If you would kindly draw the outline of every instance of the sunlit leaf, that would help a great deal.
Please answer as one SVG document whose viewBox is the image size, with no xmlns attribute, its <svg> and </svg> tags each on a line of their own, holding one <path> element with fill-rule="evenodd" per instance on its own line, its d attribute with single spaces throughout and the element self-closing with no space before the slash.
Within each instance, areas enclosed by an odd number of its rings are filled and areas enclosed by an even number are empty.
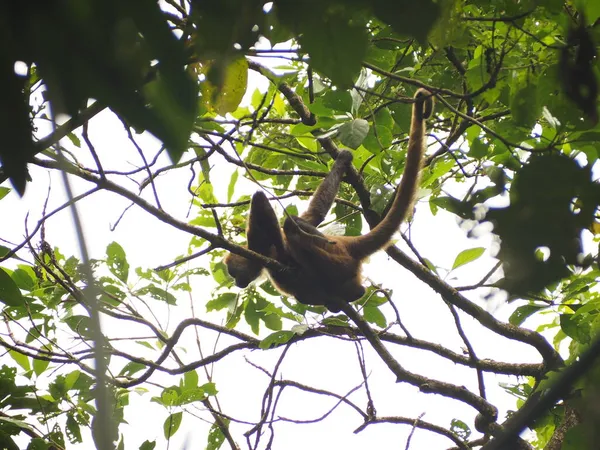
<svg viewBox="0 0 600 450">
<path fill-rule="evenodd" d="M 459 253 L 456 257 L 454 262 L 452 266 L 452 270 L 476 260 L 485 252 L 485 248 L 481 247 L 476 247 L 478 248 L 473 248 L 464 250 Z"/>
<path fill-rule="evenodd" d="M 10 306 L 18 306 L 23 304 L 23 298 L 21 292 L 16 284 L 8 273 L 4 269 L 0 268 L 0 302 Z"/>
<path fill-rule="evenodd" d="M 165 438 L 168 439 L 172 437 L 178 430 L 181 424 L 182 418 L 182 412 L 177 412 L 170 415 L 165 421 L 163 426 L 164 434 Z"/>
</svg>

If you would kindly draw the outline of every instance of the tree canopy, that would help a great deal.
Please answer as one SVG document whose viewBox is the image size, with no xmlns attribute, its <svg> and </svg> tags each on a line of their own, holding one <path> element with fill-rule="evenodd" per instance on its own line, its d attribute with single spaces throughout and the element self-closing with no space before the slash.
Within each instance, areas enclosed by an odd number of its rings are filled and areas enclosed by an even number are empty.
<svg viewBox="0 0 600 450">
<path fill-rule="evenodd" d="M 0 437 L 2 448 L 59 449 L 94 442 L 98 449 L 158 448 L 191 427 L 205 426 L 205 448 L 271 448 L 313 445 L 304 427 L 322 426 L 348 447 L 364 448 L 360 437 L 385 424 L 394 431 L 381 435 L 406 448 L 590 449 L 598 439 L 596 356 L 600 351 L 597 283 L 600 188 L 595 175 L 600 139 L 597 110 L 598 43 L 600 39 L 600 4 L 596 1 L 412 0 L 146 1 L 90 0 L 77 2 L 5 2 L 0 15 L 0 34 L 5 44 L 0 54 L 1 202 L 3 222 L 20 224 L 22 241 L 0 235 L 0 296 L 4 320 L 0 344 L 11 358 L 2 359 Z M 366 295 L 340 314 L 281 295 L 266 278 L 244 289 L 236 288 L 222 261 L 228 251 L 268 267 L 285 271 L 279 262 L 244 248 L 250 195 L 263 189 L 276 206 L 295 216 L 326 175 L 343 148 L 355 155 L 327 221 L 353 237 L 377 225 L 385 214 L 405 166 L 413 93 L 423 87 L 436 97 L 436 110 L 428 125 L 427 150 L 415 214 L 374 267 L 385 268 L 389 280 L 380 283 L 366 276 Z M 147 217 L 128 232 L 147 243 L 146 252 L 185 241 L 179 255 L 158 266 L 130 266 L 134 239 L 101 241 L 105 255 L 88 255 L 90 218 L 84 212 L 95 205 L 118 215 L 114 228 L 141 210 Z M 464 236 L 493 238 L 463 247 L 446 267 L 416 237 L 420 216 L 430 215 L 428 229 L 443 243 L 451 222 Z M 134 392 L 162 413 L 161 438 L 129 439 L 126 425 Z M 52 222 L 74 207 L 79 257 L 53 245 Z M 398 283 L 395 277 L 408 277 L 431 290 L 440 319 Z M 68 175 L 66 198 L 49 188 L 45 199 L 27 196 L 34 187 L 48 184 L 47 173 Z M 17 217 L 7 209 L 16 194 L 24 196 L 33 217 Z M 411 389 L 412 408 L 427 403 L 421 415 L 401 404 L 400 388 Z M 480 277 L 466 286 L 455 273 L 464 266 Z M 145 237 L 145 228 L 160 223 L 164 234 Z M 507 304 L 497 311 L 491 306 L 503 291 Z M 438 320 L 453 338 L 436 337 Z M 499 353 L 503 346 L 523 352 Z"/>
</svg>

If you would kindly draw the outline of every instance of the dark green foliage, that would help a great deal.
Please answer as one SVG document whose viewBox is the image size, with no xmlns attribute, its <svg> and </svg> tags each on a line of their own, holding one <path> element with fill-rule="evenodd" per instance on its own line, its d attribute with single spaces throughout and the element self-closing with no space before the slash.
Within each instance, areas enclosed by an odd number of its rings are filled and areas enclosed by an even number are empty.
<svg viewBox="0 0 600 450">
<path fill-rule="evenodd" d="M 523 295 L 529 292 L 537 292 L 548 285 L 570 275 L 569 266 L 583 264 L 581 232 L 591 226 L 595 219 L 596 208 L 600 205 L 600 186 L 593 182 L 590 167 L 580 167 L 576 161 L 561 155 L 554 154 L 535 156 L 515 175 L 510 192 L 511 203 L 509 207 L 491 210 L 485 218 L 494 222 L 494 231 L 502 237 L 501 249 L 498 256 L 503 262 L 505 278 L 500 285 L 513 294 Z"/>
</svg>

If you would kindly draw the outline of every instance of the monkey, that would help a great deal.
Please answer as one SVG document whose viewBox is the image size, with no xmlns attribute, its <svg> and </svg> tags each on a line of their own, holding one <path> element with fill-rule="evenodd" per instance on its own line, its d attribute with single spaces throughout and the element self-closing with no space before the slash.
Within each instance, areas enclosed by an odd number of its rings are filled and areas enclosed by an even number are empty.
<svg viewBox="0 0 600 450">
<path fill-rule="evenodd" d="M 336 236 L 323 234 L 316 228 L 324 219 L 333 202 L 344 174 L 352 162 L 352 153 L 348 151 L 340 152 L 330 172 L 325 178 L 311 199 L 308 210 L 300 216 L 287 216 L 281 229 L 276 215 L 263 192 L 256 192 L 252 198 L 247 229 L 248 248 L 265 256 L 275 259 L 290 269 L 281 271 L 268 270 L 269 277 L 280 292 L 294 296 L 299 303 L 310 305 L 324 305 L 332 312 L 340 312 L 340 307 L 335 305 L 340 301 L 349 303 L 362 297 L 366 291 L 362 283 L 361 267 L 364 260 L 372 254 L 386 247 L 412 207 L 419 180 L 425 145 L 425 122 L 433 113 L 433 95 L 425 89 L 418 89 L 414 97 L 407 155 L 404 173 L 389 211 L 381 222 L 369 232 L 360 236 Z M 225 259 L 228 272 L 235 280 L 237 287 L 245 287 L 263 271 L 262 265 L 230 252 Z"/>
<path fill-rule="evenodd" d="M 559 74 L 561 83 L 566 96 L 578 106 L 584 114 L 588 116 L 595 125 L 598 121 L 597 103 L 598 93 L 598 84 L 594 70 L 597 56 L 596 47 L 589 29 L 585 26 L 585 18 L 581 15 L 579 25 L 569 27 L 566 44 L 560 51 L 559 68 Z"/>
<path fill-rule="evenodd" d="M 248 248 L 256 252 L 274 259 L 290 267 L 291 272 L 303 272 L 292 259 L 281 231 L 277 217 L 266 196 L 261 190 L 252 195 L 247 231 Z M 339 153 L 331 170 L 314 193 L 306 212 L 299 217 L 295 217 L 295 227 L 303 226 L 301 233 L 307 233 L 326 240 L 325 235 L 316 228 L 324 219 L 333 202 L 343 177 L 353 159 L 352 152 L 343 149 Z M 235 280 L 236 286 L 244 288 L 260 275 L 263 269 L 263 264 L 229 252 L 225 259 L 228 272 Z M 271 276 L 277 278 L 284 287 L 293 283 L 292 279 L 294 275 L 286 273 Z M 295 292 L 300 290 L 291 288 Z M 303 277 L 309 276 L 303 273 Z"/>
</svg>

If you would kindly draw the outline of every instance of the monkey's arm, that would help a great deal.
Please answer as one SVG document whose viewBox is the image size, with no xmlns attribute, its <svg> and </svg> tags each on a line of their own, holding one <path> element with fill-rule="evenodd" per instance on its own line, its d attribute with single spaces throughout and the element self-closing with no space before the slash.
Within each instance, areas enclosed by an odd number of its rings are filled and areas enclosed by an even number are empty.
<svg viewBox="0 0 600 450">
<path fill-rule="evenodd" d="M 353 157 L 351 151 L 344 150 L 340 151 L 330 172 L 324 179 L 315 192 L 309 204 L 307 211 L 301 215 L 302 219 L 309 224 L 316 226 L 320 224 L 325 218 L 332 205 L 341 183 L 342 178 L 351 164 Z"/>
</svg>

